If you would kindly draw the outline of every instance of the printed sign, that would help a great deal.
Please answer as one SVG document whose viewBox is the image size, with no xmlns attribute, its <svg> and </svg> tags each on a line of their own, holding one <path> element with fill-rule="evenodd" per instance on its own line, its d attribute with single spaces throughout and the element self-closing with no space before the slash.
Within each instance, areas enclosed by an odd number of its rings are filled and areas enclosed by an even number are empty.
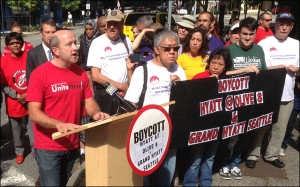
<svg viewBox="0 0 300 187">
<path fill-rule="evenodd" d="M 140 175 L 144 176 L 148 175 L 152 173 L 161 165 L 168 150 L 172 130 L 172 126 L 170 118 L 168 114 L 165 109 L 158 105 L 147 105 L 138 111 L 131 124 L 130 127 L 127 138 L 126 147 L 127 158 L 130 165 L 135 172 Z"/>
<path fill-rule="evenodd" d="M 171 89 L 170 101 L 175 100 L 176 105 L 171 105 L 169 113 L 172 120 L 173 128 L 170 149 L 187 147 L 217 140 L 223 140 L 231 137 L 250 132 L 254 130 L 277 122 L 279 109 L 286 73 L 286 69 L 273 69 L 275 70 L 261 71 L 259 74 L 251 73 L 229 76 L 220 76 L 219 79 L 213 78 L 206 78 L 202 79 L 177 82 Z"/>
</svg>

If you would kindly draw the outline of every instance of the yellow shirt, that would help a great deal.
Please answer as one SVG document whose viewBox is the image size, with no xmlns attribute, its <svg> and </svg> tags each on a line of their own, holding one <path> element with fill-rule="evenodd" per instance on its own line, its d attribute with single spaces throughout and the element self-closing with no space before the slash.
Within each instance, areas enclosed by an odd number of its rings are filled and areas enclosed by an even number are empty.
<svg viewBox="0 0 300 187">
<path fill-rule="evenodd" d="M 191 80 L 194 76 L 195 75 L 199 73 L 204 72 L 207 64 L 206 62 L 203 62 L 203 58 L 200 56 L 198 56 L 194 58 L 189 55 L 190 54 L 184 53 L 180 55 L 177 60 L 177 64 L 181 67 L 182 67 L 185 72 L 187 80 Z"/>
</svg>

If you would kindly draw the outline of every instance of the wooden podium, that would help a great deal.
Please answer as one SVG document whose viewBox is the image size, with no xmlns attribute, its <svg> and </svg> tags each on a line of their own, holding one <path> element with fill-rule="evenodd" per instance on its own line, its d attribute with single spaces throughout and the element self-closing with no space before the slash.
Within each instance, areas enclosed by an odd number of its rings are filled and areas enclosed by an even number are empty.
<svg viewBox="0 0 300 187">
<path fill-rule="evenodd" d="M 86 186 L 143 186 L 143 177 L 135 173 L 130 166 L 127 160 L 126 151 L 126 140 L 129 127 L 132 120 L 137 111 L 128 113 L 117 116 L 113 116 L 104 120 L 86 124 L 79 129 L 65 133 L 54 133 L 51 138 L 55 139 L 85 130 L 85 136 L 86 140 L 85 149 L 86 155 L 85 159 L 86 181 Z"/>
</svg>

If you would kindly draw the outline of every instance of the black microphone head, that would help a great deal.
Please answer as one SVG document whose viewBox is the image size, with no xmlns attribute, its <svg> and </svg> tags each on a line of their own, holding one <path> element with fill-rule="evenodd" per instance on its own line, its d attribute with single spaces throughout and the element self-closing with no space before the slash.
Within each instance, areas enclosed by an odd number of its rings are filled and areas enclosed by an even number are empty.
<svg viewBox="0 0 300 187">
<path fill-rule="evenodd" d="M 106 81 L 103 85 L 105 89 L 106 88 L 110 86 L 111 85 L 107 82 Z"/>
</svg>

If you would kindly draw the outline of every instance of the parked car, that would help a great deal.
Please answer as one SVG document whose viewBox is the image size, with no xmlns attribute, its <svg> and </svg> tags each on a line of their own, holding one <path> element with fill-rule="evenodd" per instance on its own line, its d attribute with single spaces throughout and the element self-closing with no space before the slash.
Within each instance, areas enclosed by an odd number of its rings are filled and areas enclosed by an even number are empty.
<svg viewBox="0 0 300 187">
<path fill-rule="evenodd" d="M 123 33 L 129 37 L 132 42 L 134 38 L 132 30 L 134 25 L 135 25 L 137 20 L 142 16 L 146 15 L 152 17 L 154 23 L 160 23 L 165 26 L 166 23 L 168 19 L 168 14 L 165 12 L 156 12 L 158 13 L 152 12 L 132 12 L 125 16 L 124 23 Z M 176 23 L 173 17 L 171 19 L 171 29 L 175 31 L 176 29 Z"/>
</svg>

